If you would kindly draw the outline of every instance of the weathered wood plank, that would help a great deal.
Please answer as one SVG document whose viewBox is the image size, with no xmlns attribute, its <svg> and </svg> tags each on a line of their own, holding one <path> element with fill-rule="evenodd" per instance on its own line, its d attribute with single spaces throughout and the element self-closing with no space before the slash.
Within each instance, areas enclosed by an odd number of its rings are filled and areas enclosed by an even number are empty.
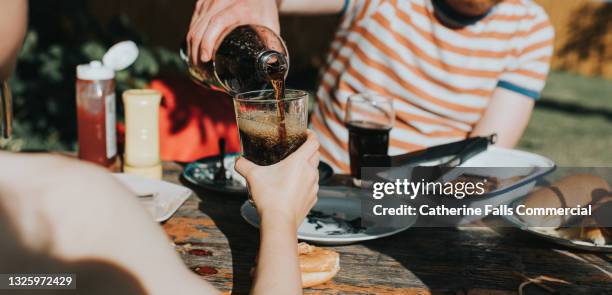
<svg viewBox="0 0 612 295">
<path fill-rule="evenodd" d="M 612 294 L 612 271 L 611 256 L 561 248 L 513 228 L 499 228 L 472 227 L 463 229 L 447 228 L 414 228 L 387 238 L 347 246 L 331 247 L 341 254 L 341 271 L 331 282 L 306 290 L 305 294 L 516 294 L 518 287 L 524 280 L 514 272 L 523 274 L 531 278 L 544 275 L 568 281 L 571 285 L 547 284 L 564 294 Z M 192 196 L 163 227 L 174 242 L 186 265 L 223 291 L 238 294 L 247 294 L 251 283 L 250 271 L 253 266 L 259 241 L 258 232 L 241 218 L 239 211 L 244 199 L 233 196 L 226 196 L 195 190 L 196 195 Z M 180 165 L 165 162 L 165 179 L 180 184 Z M 526 294 L 548 294 L 534 285 L 526 287 Z"/>
</svg>

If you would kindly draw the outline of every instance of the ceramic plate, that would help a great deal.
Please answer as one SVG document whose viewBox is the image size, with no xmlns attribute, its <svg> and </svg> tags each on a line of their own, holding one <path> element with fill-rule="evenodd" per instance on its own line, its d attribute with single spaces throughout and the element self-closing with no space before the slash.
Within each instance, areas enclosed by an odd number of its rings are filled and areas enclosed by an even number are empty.
<svg viewBox="0 0 612 295">
<path fill-rule="evenodd" d="M 246 194 L 246 180 L 234 170 L 234 165 L 236 158 L 240 155 L 237 153 L 227 154 L 224 160 L 224 164 L 226 168 L 226 177 L 230 180 L 223 182 L 216 182 L 214 179 L 215 172 L 219 169 L 219 156 L 213 156 L 200 159 L 190 163 L 185 167 L 182 174 L 185 179 L 191 183 L 200 187 L 216 192 L 231 194 Z"/>
<path fill-rule="evenodd" d="M 234 165 L 236 158 L 240 155 L 237 153 L 227 154 L 224 160 L 226 171 L 226 177 L 231 180 L 224 182 L 218 182 L 214 180 L 214 174 L 219 168 L 219 157 L 215 156 L 203 158 L 188 164 L 183 171 L 183 175 L 186 180 L 193 184 L 208 190 L 221 193 L 230 194 L 247 195 L 246 180 L 234 170 Z M 333 174 L 333 169 L 326 163 L 320 161 L 319 168 L 319 183 L 323 184 L 331 178 Z"/>
<path fill-rule="evenodd" d="M 176 211 L 189 197 L 193 192 L 185 187 L 164 181 L 146 178 L 141 176 L 121 173 L 112 174 L 131 191 L 137 196 L 149 195 L 152 197 L 138 198 L 141 204 L 157 222 L 162 222 L 170 218 Z"/>
<path fill-rule="evenodd" d="M 504 204 L 508 204 L 528 194 L 534 187 L 537 180 L 554 171 L 556 166 L 552 160 L 540 155 L 520 150 L 502 148 L 490 146 L 487 150 L 471 158 L 459 166 L 467 169 L 458 169 L 455 171 L 468 171 L 472 174 L 485 177 L 495 177 L 499 179 L 510 179 L 513 177 L 520 176 L 515 180 L 508 182 L 496 189 L 487 193 L 477 200 L 471 200 L 468 206 L 474 208 L 481 208 L 483 211 L 485 205 L 491 205 L 496 206 Z M 392 181 L 396 179 L 406 178 L 410 178 L 410 166 L 404 167 L 400 166 L 381 173 L 380 177 Z M 458 224 L 467 224 L 482 218 L 484 216 L 465 216 Z M 430 166 L 440 164 L 437 162 L 427 162 L 419 164 L 425 166 Z M 499 166 L 499 170 L 494 168 Z"/>
<path fill-rule="evenodd" d="M 365 228 L 361 226 L 361 201 L 351 194 L 359 190 L 348 188 L 327 189 L 323 186 L 319 192 L 318 202 L 298 229 L 298 239 L 316 244 L 325 245 L 341 245 L 355 243 L 389 236 L 405 230 L 411 227 L 416 221 L 417 217 L 412 218 L 408 217 L 402 218 L 402 223 L 391 227 L 373 227 Z M 259 217 L 254 207 L 247 201 L 241 206 L 241 215 L 248 223 L 259 228 Z"/>
</svg>

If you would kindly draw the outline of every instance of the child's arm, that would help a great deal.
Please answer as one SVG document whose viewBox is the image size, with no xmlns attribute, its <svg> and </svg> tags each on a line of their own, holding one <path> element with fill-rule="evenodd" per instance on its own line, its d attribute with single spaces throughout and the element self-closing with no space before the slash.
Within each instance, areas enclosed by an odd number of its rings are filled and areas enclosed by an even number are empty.
<svg viewBox="0 0 612 295">
<path fill-rule="evenodd" d="M 253 294 L 301 294 L 301 273 L 299 268 L 297 242 L 297 229 L 309 211 L 316 202 L 318 186 L 319 143 L 314 134 L 309 132 L 308 140 L 295 152 L 283 161 L 270 166 L 258 166 L 249 161 L 242 158 L 236 162 L 236 170 L 247 178 L 251 195 L 256 205 L 261 221 L 259 255 L 253 290 Z"/>
</svg>

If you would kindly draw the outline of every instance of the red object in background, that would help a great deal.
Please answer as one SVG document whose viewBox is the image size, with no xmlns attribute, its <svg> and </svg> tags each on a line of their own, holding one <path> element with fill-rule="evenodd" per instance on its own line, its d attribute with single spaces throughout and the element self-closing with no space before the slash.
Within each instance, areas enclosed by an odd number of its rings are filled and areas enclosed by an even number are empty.
<svg viewBox="0 0 612 295">
<path fill-rule="evenodd" d="M 110 79 L 100 80 L 93 80 L 77 79 L 76 85 L 77 103 L 77 116 L 78 138 L 79 147 L 78 152 L 79 159 L 98 164 L 106 167 L 110 167 L 115 163 L 117 154 L 116 143 L 116 136 L 114 126 L 116 121 L 115 117 L 116 109 L 115 107 L 114 80 Z"/>
<path fill-rule="evenodd" d="M 93 114 L 81 107 L 77 107 L 79 150 L 79 159 L 89 161 L 103 166 L 108 167 L 115 161 L 115 154 L 110 158 L 107 157 L 106 135 L 106 120 L 104 116 L 105 112 L 101 112 L 97 114 Z"/>
<path fill-rule="evenodd" d="M 223 137 L 226 141 L 226 152 L 228 153 L 240 151 L 240 145 L 238 131 L 235 119 L 233 103 L 231 97 L 223 93 L 202 88 L 186 78 L 170 78 L 156 79 L 151 82 L 151 88 L 160 91 L 163 96 L 159 114 L 160 140 L 160 151 L 161 159 L 182 162 L 190 162 L 200 158 L 219 154 L 218 141 Z"/>
</svg>

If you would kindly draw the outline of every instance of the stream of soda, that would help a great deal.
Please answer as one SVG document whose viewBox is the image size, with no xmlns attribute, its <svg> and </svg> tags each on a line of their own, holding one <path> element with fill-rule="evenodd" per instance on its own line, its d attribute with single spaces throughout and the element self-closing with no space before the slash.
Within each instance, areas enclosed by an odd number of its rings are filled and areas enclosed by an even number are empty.
<svg viewBox="0 0 612 295">
<path fill-rule="evenodd" d="M 275 93 L 275 98 L 277 102 L 277 114 L 279 125 L 278 123 L 279 144 L 283 146 L 287 144 L 287 135 L 285 119 L 285 110 L 283 104 L 283 100 L 285 93 L 285 87 L 284 74 L 280 77 L 271 77 L 271 83 Z"/>
</svg>

